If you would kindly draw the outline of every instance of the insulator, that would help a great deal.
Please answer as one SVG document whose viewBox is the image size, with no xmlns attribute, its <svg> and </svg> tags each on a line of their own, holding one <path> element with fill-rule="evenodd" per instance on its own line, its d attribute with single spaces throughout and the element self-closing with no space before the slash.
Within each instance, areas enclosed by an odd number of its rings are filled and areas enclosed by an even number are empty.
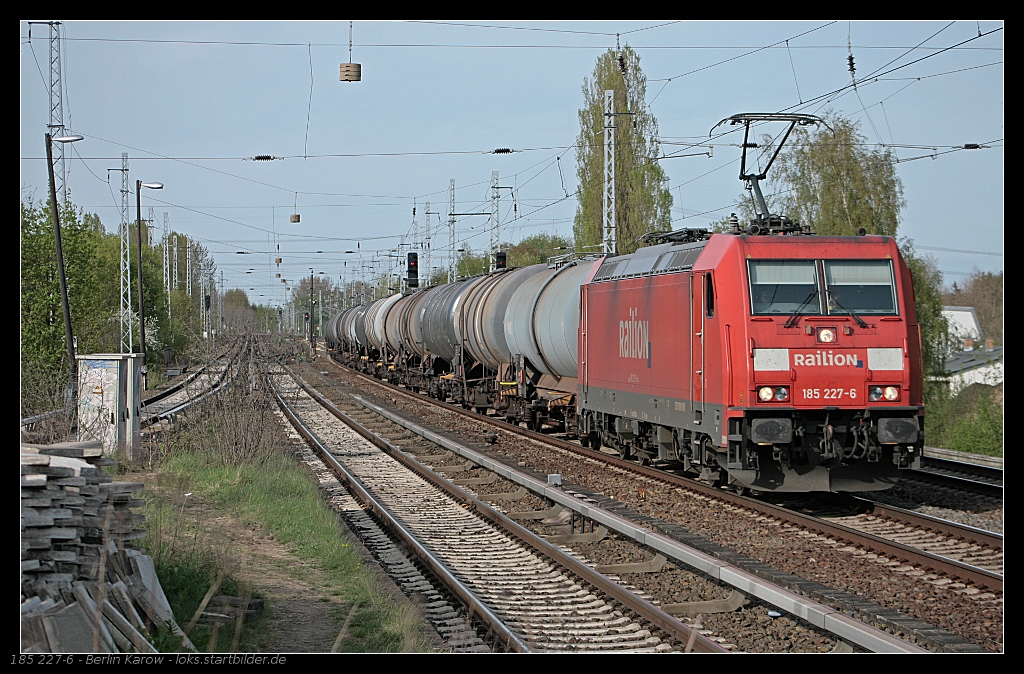
<svg viewBox="0 0 1024 674">
<path fill-rule="evenodd" d="M 514 151 L 510 148 L 498 148 L 493 151 L 493 154 L 508 154 L 513 152 Z"/>
<path fill-rule="evenodd" d="M 980 145 L 976 143 L 966 143 L 963 147 L 963 149 L 967 150 L 974 149 L 980 149 Z"/>
<path fill-rule="evenodd" d="M 849 71 L 851 75 L 855 74 L 855 70 L 856 70 L 852 53 L 848 55 L 848 63 Z"/>
<path fill-rule="evenodd" d="M 277 159 L 276 157 L 269 155 L 258 155 L 252 158 L 255 161 L 269 161 Z"/>
<path fill-rule="evenodd" d="M 624 57 L 620 54 L 618 57 L 618 63 L 621 71 L 624 75 L 626 72 L 626 67 L 624 59 Z"/>
</svg>

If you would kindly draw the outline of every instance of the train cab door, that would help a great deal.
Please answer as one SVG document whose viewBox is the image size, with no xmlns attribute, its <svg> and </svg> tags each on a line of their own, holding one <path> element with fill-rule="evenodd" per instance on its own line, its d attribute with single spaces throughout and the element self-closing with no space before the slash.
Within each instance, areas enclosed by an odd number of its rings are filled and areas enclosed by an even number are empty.
<svg viewBox="0 0 1024 674">
<path fill-rule="evenodd" d="M 579 398 L 583 404 L 587 402 L 589 383 L 588 324 L 588 287 L 585 283 L 580 286 L 580 318 L 578 352 L 579 356 L 580 392 Z"/>
<path fill-rule="evenodd" d="M 690 328 L 689 332 L 690 340 L 690 400 L 692 407 L 692 417 L 695 424 L 701 425 L 704 413 L 704 296 L 703 287 L 705 274 L 693 273 L 690 277 Z"/>
</svg>

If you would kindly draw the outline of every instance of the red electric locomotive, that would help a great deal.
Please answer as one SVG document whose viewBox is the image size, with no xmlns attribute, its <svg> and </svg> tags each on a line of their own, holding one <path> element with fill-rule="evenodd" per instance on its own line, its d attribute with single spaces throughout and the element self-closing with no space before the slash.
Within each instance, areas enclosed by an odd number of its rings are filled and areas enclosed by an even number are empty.
<svg viewBox="0 0 1024 674">
<path fill-rule="evenodd" d="M 650 246 L 630 255 L 607 259 L 582 287 L 578 391 L 581 435 L 585 442 L 615 447 L 621 455 L 678 460 L 712 480 L 723 478 L 738 488 L 784 491 L 852 491 L 888 489 L 902 469 L 918 464 L 923 441 L 922 360 L 910 272 L 891 236 L 838 237 L 716 234 L 706 241 Z"/>
<path fill-rule="evenodd" d="M 579 433 L 583 443 L 615 447 L 621 456 L 679 461 L 713 481 L 721 480 L 737 488 L 770 491 L 861 491 L 891 488 L 902 469 L 918 466 L 923 446 L 922 359 L 911 274 L 892 237 L 879 236 L 820 237 L 782 217 L 762 215 L 743 233 L 734 219 L 733 234 L 702 235 L 700 230 L 686 230 L 661 237 L 669 243 L 642 248 L 633 254 L 605 259 L 581 287 L 578 387 Z M 741 178 L 750 181 L 763 213 L 768 213 L 756 182 L 766 174 L 748 175 L 741 168 Z M 741 115 L 738 123 L 782 119 L 775 115 Z M 815 123 L 816 118 L 789 115 L 790 131 L 795 123 Z"/>
</svg>

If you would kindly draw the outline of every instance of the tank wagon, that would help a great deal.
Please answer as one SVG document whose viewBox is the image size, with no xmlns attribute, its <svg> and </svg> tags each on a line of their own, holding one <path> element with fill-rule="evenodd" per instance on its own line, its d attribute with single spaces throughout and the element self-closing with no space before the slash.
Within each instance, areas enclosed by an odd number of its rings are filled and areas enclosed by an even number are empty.
<svg viewBox="0 0 1024 674">
<path fill-rule="evenodd" d="M 533 431 L 552 426 L 590 447 L 611 449 L 621 457 L 678 466 L 740 491 L 864 491 L 891 488 L 903 469 L 919 467 L 924 438 L 922 347 L 910 271 L 893 238 L 884 236 L 820 236 L 785 218 L 768 214 L 757 183 L 767 174 L 745 175 L 745 157 L 740 177 L 750 182 L 763 213 L 742 230 L 735 218 L 731 233 L 686 230 L 650 237 L 651 244 L 627 255 L 559 260 L 556 264 L 507 269 L 453 283 L 395 295 L 344 311 L 327 324 L 327 341 L 336 358 L 389 381 L 482 412 L 492 410 L 512 424 L 526 423 Z M 806 115 L 737 115 L 733 123 L 785 120 L 792 125 L 817 122 Z"/>
</svg>

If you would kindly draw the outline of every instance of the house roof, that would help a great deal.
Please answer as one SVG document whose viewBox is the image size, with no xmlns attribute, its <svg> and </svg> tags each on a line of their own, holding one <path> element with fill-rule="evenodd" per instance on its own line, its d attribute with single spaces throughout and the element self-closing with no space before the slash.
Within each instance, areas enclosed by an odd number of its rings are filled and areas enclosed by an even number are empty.
<svg viewBox="0 0 1024 674">
<path fill-rule="evenodd" d="M 990 351 L 982 349 L 967 351 L 956 352 L 947 359 L 945 363 L 945 370 L 951 374 L 955 374 L 982 367 L 994 362 L 1002 361 L 1004 346 L 995 347 Z"/>
</svg>

